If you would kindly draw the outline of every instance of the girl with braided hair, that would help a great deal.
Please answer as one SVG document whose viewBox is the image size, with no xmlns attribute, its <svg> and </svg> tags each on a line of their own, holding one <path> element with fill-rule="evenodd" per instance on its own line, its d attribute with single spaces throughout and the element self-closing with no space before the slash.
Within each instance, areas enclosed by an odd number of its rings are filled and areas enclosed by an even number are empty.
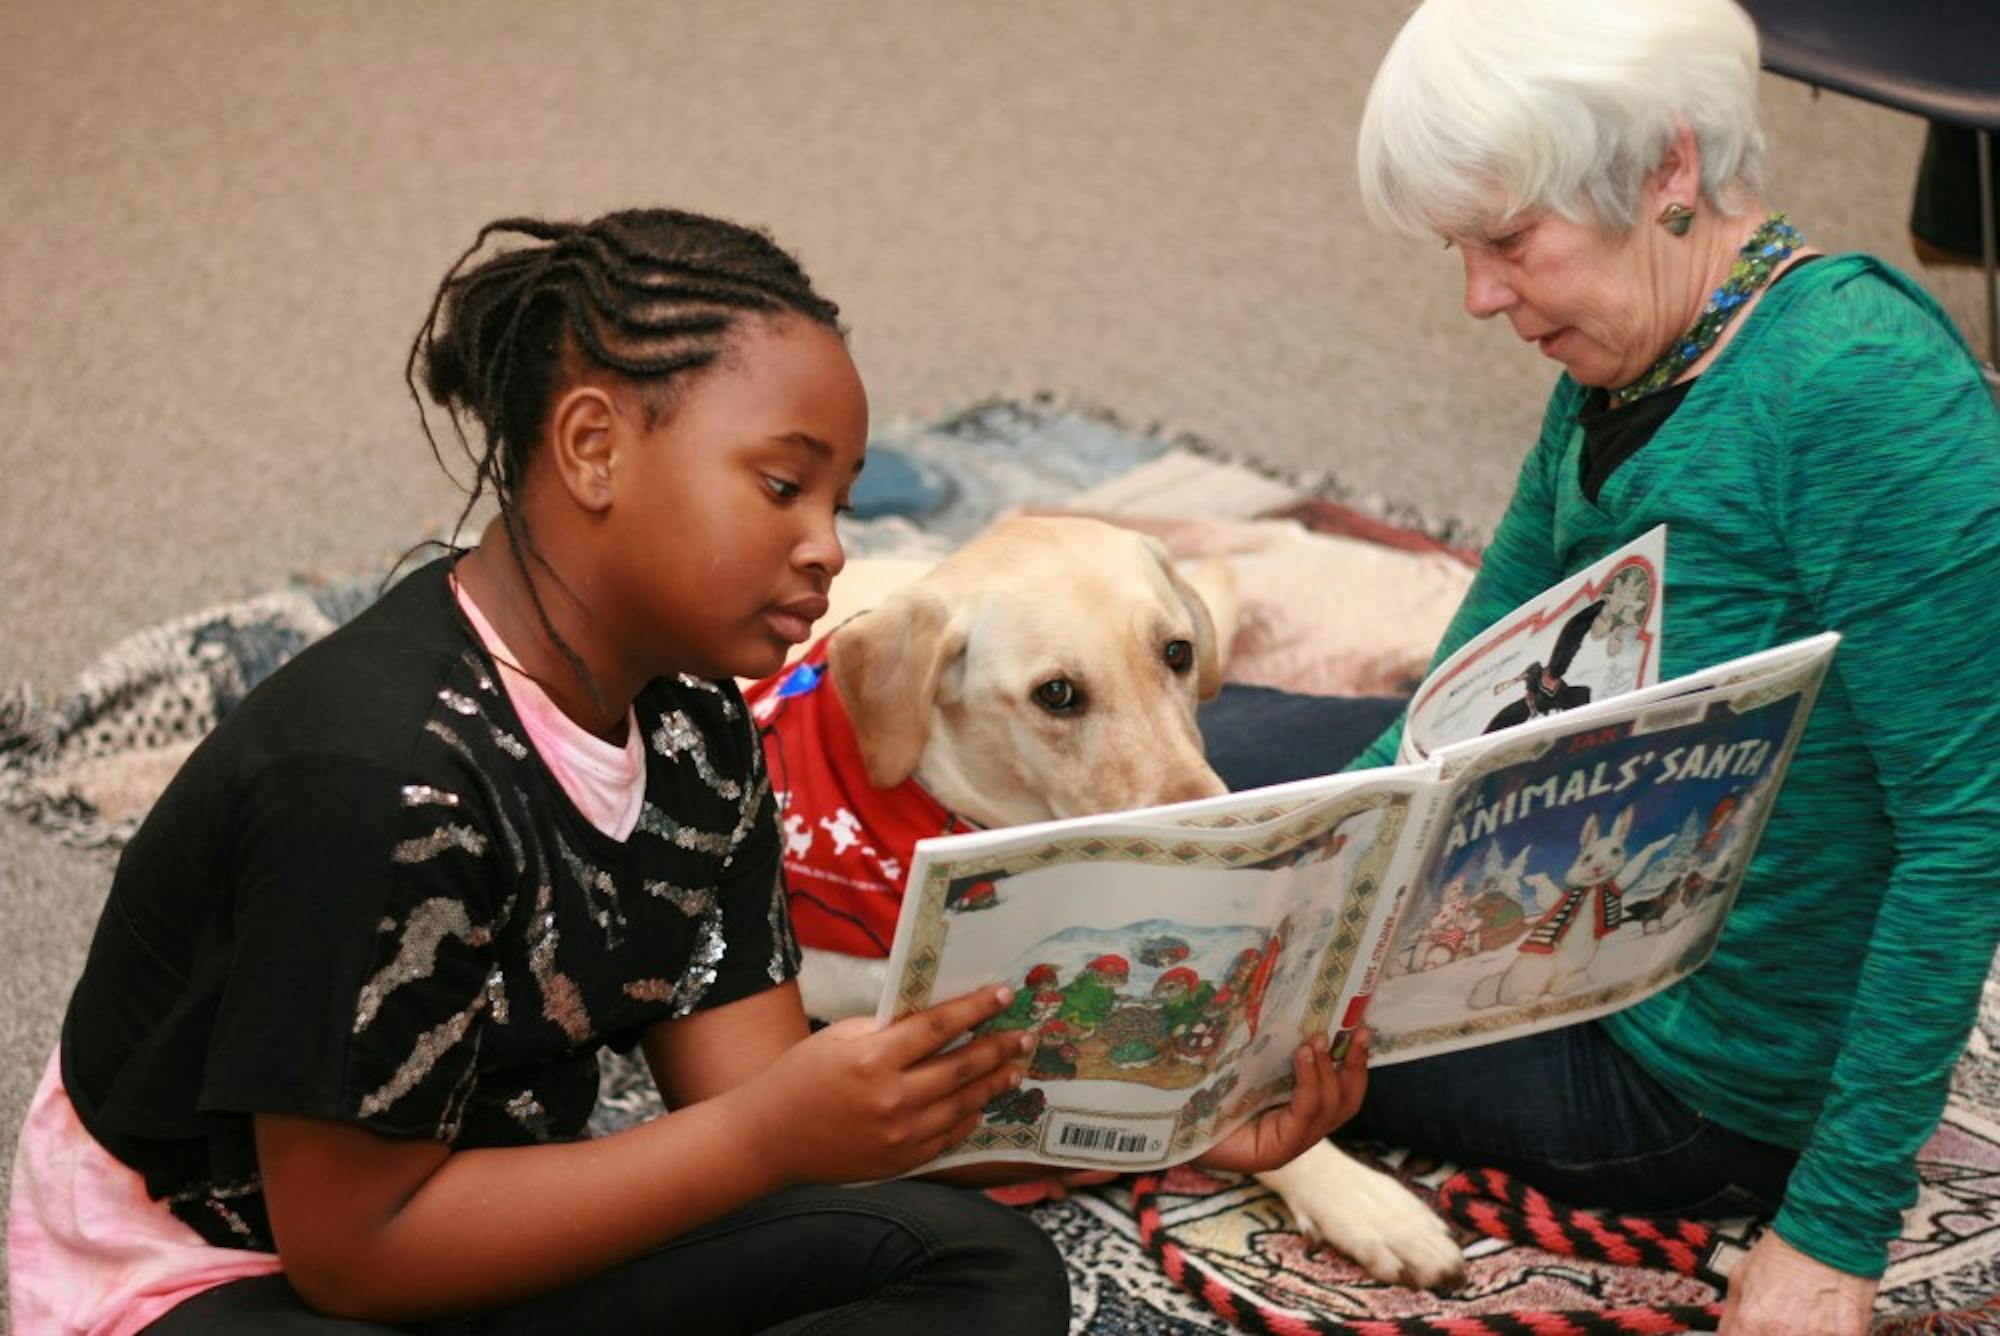
<svg viewBox="0 0 2000 1336">
<path fill-rule="evenodd" d="M 906 1173 L 970 1130 L 982 1106 L 1014 1085 L 1023 1036 L 1002 1031 L 939 1053 L 1008 1004 L 1005 989 L 956 998 L 880 1031 L 856 1021 L 809 1035 L 797 996 L 771 789 L 734 677 L 768 675 L 808 633 L 844 560 L 833 526 L 864 457 L 868 408 L 836 317 L 791 257 L 759 232 L 687 213 L 634 210 L 577 226 L 511 218 L 487 227 L 444 280 L 409 357 L 408 379 L 443 407 L 474 466 L 467 509 L 490 493 L 499 509 L 476 545 L 420 568 L 248 695 L 194 752 L 127 848 L 18 1151 L 10 1255 L 14 1330 L 41 1333 L 700 1331 L 1036 1332 L 1068 1326 L 1064 1268 L 1035 1225 L 971 1192 L 921 1182 L 831 1187 Z M 671 1112 L 596 1140 L 585 1135 L 603 1045 L 641 1046 Z M 517 243 L 472 264 L 497 237 Z"/>
</svg>

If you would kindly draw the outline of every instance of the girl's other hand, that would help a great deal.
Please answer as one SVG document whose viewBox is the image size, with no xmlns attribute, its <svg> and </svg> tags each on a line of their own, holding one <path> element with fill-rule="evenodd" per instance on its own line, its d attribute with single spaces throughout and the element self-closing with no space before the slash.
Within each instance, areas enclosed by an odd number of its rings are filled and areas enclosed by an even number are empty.
<svg viewBox="0 0 2000 1336">
<path fill-rule="evenodd" d="M 766 1071 L 734 1092 L 761 1148 L 766 1148 L 784 1182 L 856 1182 L 892 1178 L 917 1168 L 972 1132 L 987 1101 L 1019 1084 L 1022 1070 L 1013 1061 L 1027 1054 L 1033 1037 L 1018 1030 L 983 1036 L 942 1052 L 974 1027 L 1005 1009 L 1014 995 L 1005 987 L 976 990 L 876 1029 L 872 1019 L 853 1018 L 833 1024 L 794 1045 Z"/>
<path fill-rule="evenodd" d="M 1242 1173 L 1262 1172 L 1286 1164 L 1351 1118 L 1359 1110 L 1366 1088 L 1367 1035 L 1365 1031 L 1356 1033 L 1338 1067 L 1331 1057 L 1328 1038 L 1322 1033 L 1294 1052 L 1294 1089 L 1289 1103 L 1267 1110 L 1245 1123 L 1194 1161 L 1197 1167 Z"/>
</svg>

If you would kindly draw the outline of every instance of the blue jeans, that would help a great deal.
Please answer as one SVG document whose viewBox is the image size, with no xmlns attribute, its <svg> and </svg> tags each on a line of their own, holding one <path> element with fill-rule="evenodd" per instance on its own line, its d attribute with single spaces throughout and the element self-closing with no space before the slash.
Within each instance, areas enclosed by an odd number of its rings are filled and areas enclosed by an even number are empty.
<svg viewBox="0 0 2000 1336">
<path fill-rule="evenodd" d="M 1657 1083 L 1595 1023 L 1582 1023 L 1520 1039 L 1372 1069 L 1363 1109 L 1340 1134 L 1408 1146 L 1468 1167 L 1497 1167 L 1569 1204 L 1627 1212 L 1708 1218 L 1775 1214 L 1798 1152 L 1732 1132 L 1695 1111 Z"/>
<path fill-rule="evenodd" d="M 1570 1204 L 1633 1212 L 1698 1216 L 1770 1215 L 1776 1211 L 1798 1153 L 1724 1129 L 1687 1106 L 1650 1076 L 1592 1022 L 1516 1040 L 1371 1070 L 1364 1108 L 1340 1134 L 1395 1143 L 1471 1167 L 1498 1167 Z M 1200 713 L 1211 762 L 1232 790 L 1339 771 L 1391 723 L 1404 704 L 1397 699 L 1301 696 L 1262 688 L 1229 686 Z"/>
<path fill-rule="evenodd" d="M 1227 684 L 1216 697 L 1200 707 L 1197 718 L 1209 762 L 1232 791 L 1325 775 L 1342 769 L 1398 717 L 1407 702 L 1398 697 L 1357 697 L 1301 695 L 1259 686 Z"/>
</svg>

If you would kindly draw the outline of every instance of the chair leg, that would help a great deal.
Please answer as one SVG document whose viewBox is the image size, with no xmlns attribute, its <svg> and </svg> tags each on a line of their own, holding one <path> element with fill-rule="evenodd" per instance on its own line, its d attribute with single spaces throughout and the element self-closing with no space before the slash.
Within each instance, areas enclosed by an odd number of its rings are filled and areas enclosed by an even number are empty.
<svg viewBox="0 0 2000 1336">
<path fill-rule="evenodd" d="M 1987 311 L 1989 334 L 1987 373 L 1989 381 L 2000 391 L 2000 241 L 1996 241 L 1992 133 L 1981 127 L 1976 133 L 1981 214 L 1982 255 L 1986 281 Z"/>
</svg>

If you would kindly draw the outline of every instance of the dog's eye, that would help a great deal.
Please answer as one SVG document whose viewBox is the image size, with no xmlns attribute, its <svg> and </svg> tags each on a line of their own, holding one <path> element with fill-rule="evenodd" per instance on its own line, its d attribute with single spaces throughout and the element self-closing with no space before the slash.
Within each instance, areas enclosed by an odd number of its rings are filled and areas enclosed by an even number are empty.
<svg viewBox="0 0 2000 1336">
<path fill-rule="evenodd" d="M 1063 678 L 1053 678 L 1038 685 L 1033 694 L 1036 703 L 1052 713 L 1068 713 L 1080 708 L 1082 701 L 1081 694 L 1070 680 Z"/>
<path fill-rule="evenodd" d="M 1194 663 L 1194 650 L 1190 641 L 1183 639 L 1177 639 L 1168 642 L 1164 648 L 1163 657 L 1166 664 L 1176 674 L 1185 673 Z"/>
</svg>

